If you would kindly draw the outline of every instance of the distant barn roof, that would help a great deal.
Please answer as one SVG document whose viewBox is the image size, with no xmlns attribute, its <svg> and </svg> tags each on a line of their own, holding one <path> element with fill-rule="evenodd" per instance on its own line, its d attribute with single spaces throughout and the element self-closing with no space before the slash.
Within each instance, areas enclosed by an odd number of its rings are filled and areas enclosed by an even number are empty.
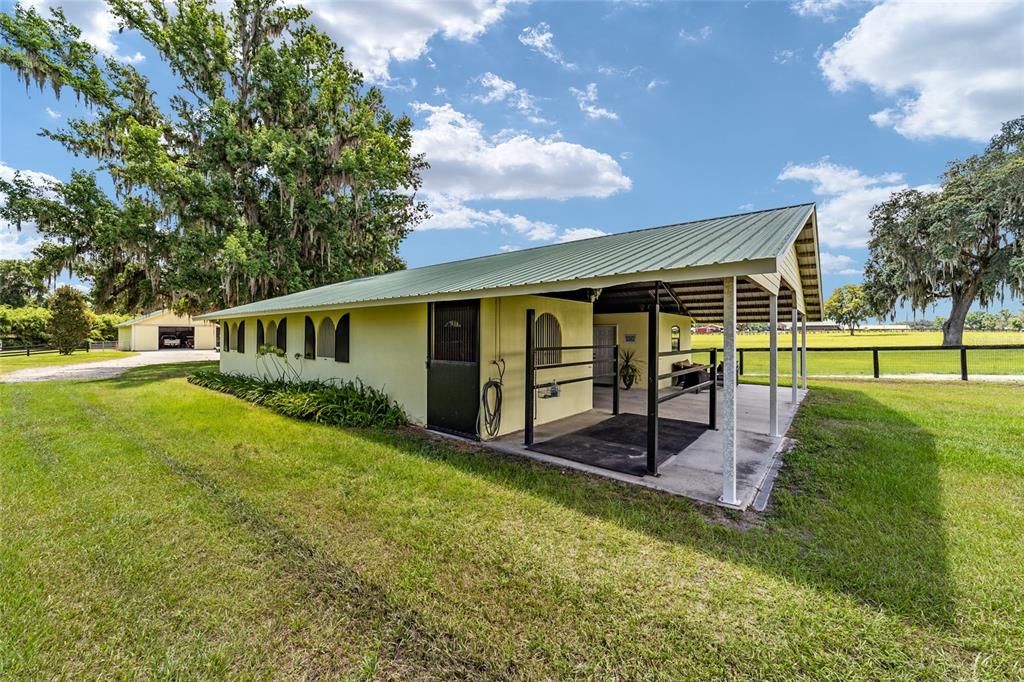
<svg viewBox="0 0 1024 682">
<path fill-rule="evenodd" d="M 346 281 L 198 316 L 202 320 L 364 305 L 385 305 L 424 300 L 447 300 L 607 286 L 661 279 L 673 281 L 779 272 L 779 261 L 790 249 L 804 230 L 811 226 L 811 249 L 798 250 L 800 274 L 804 289 L 813 288 L 815 296 L 807 302 L 809 319 L 820 319 L 820 280 L 816 231 L 813 227 L 814 203 L 799 205 L 619 233 L 400 271 Z"/>
</svg>

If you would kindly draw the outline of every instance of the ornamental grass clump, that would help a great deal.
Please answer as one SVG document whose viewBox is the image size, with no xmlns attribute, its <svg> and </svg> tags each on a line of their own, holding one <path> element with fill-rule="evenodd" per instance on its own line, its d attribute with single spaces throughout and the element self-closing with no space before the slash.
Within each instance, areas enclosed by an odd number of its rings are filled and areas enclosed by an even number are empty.
<svg viewBox="0 0 1024 682">
<path fill-rule="evenodd" d="M 384 392 L 359 381 L 302 381 L 296 382 L 262 379 L 223 373 L 216 370 L 201 370 L 187 377 L 190 383 L 235 396 L 252 403 L 293 418 L 338 426 L 392 428 L 406 424 L 408 419 L 402 408 Z"/>
</svg>

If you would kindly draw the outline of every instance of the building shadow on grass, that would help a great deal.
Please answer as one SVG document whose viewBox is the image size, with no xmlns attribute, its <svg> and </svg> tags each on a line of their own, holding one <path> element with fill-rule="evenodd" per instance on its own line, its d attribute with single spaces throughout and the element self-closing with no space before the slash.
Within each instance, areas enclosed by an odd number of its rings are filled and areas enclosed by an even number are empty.
<svg viewBox="0 0 1024 682">
<path fill-rule="evenodd" d="M 876 401 L 864 390 L 823 388 L 811 392 L 790 432 L 801 444 L 787 455 L 767 514 L 737 513 L 658 492 L 505 455 L 476 446 L 443 441 L 413 429 L 403 433 L 366 432 L 365 437 L 456 468 L 468 474 L 536 496 L 666 542 L 679 543 L 724 560 L 740 562 L 810 586 L 847 595 L 919 623 L 941 626 L 952 625 L 954 608 L 948 567 L 938 458 L 933 435 L 905 415 Z"/>
</svg>

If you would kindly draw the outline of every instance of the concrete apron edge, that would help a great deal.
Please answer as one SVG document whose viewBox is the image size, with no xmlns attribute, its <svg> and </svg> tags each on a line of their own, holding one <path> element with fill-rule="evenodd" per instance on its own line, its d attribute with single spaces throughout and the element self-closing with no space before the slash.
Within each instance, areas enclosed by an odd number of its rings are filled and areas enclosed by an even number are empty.
<svg viewBox="0 0 1024 682">
<path fill-rule="evenodd" d="M 770 473 L 777 471 L 782 455 L 794 446 L 797 441 L 783 436 L 773 453 L 771 462 L 762 475 L 749 501 L 740 500 L 739 504 L 728 504 L 719 500 L 715 502 L 694 498 L 660 483 L 656 477 L 637 477 L 552 456 L 504 446 L 497 442 L 484 441 L 421 427 L 422 431 L 430 437 L 459 442 L 504 455 L 509 455 L 522 459 L 526 459 L 555 468 L 575 471 L 630 485 L 643 487 L 690 500 L 698 504 L 713 505 L 742 512 L 751 507 L 758 498 Z M 769 490 L 774 478 L 772 474 L 772 480 L 767 483 Z"/>
</svg>

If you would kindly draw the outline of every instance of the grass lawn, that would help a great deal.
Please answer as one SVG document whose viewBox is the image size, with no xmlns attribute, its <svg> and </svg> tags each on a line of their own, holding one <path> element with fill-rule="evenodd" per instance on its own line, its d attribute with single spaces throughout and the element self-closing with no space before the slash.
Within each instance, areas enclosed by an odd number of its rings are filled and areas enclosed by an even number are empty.
<svg viewBox="0 0 1024 682">
<path fill-rule="evenodd" d="M 298 422 L 183 381 L 189 367 L 145 367 L 103 382 L 0 385 L 0 677 L 280 677 L 444 679 L 452 678 L 875 679 L 1021 678 L 1024 665 L 1024 387 L 992 384 L 817 383 L 793 428 L 802 444 L 786 458 L 770 513 L 743 515 L 406 432 L 350 431 Z"/>
<path fill-rule="evenodd" d="M 941 345 L 941 332 L 924 331 L 920 332 L 857 332 L 853 337 L 847 333 L 827 332 L 808 333 L 807 348 L 888 347 Z M 909 374 L 930 373 L 960 375 L 960 359 L 958 351 L 879 351 L 880 374 Z M 808 374 L 822 376 L 834 375 L 871 376 L 873 371 L 872 352 L 859 351 L 815 353 L 808 350 Z M 1016 350 L 980 350 L 967 352 L 969 374 L 1024 375 L 1024 349 Z M 1024 332 L 991 332 L 966 330 L 964 337 L 964 345 L 1024 345 Z M 768 352 L 745 352 L 745 374 L 768 374 Z M 791 367 L 790 350 L 791 336 L 786 332 L 779 332 L 780 357 L 779 362 L 780 375 L 788 373 Z M 738 348 L 769 348 L 768 333 L 737 335 Z M 692 348 L 722 348 L 722 334 L 693 334 L 691 341 Z M 706 362 L 706 354 L 695 356 L 695 362 Z"/>
<path fill-rule="evenodd" d="M 22 369 L 49 366 L 57 366 L 109 360 L 136 355 L 136 353 L 111 350 L 96 350 L 88 352 L 78 350 L 69 355 L 61 355 L 56 353 L 48 354 L 38 354 L 27 356 L 0 357 L 0 374 L 11 372 Z"/>
</svg>

